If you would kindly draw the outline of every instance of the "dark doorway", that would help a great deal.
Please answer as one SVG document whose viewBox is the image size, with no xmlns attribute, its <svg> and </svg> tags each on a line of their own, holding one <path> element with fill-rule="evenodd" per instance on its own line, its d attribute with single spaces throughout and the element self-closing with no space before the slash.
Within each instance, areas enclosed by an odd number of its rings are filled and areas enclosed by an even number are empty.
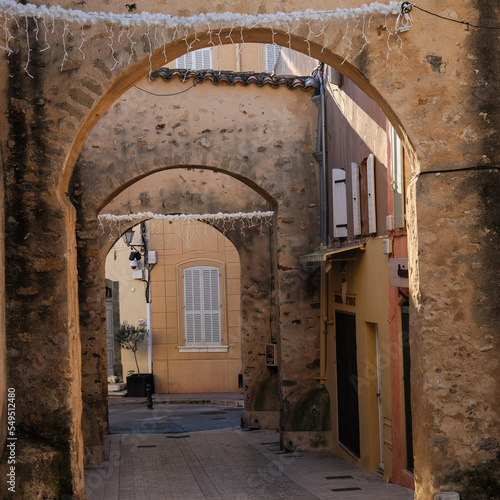
<svg viewBox="0 0 500 500">
<path fill-rule="evenodd" d="M 358 400 L 356 331 L 355 315 L 336 311 L 335 317 L 336 325 L 336 349 L 337 371 L 338 415 L 338 420 L 339 442 L 344 446 L 352 453 L 358 457 L 360 456 L 359 411 Z"/>
<path fill-rule="evenodd" d="M 413 454 L 412 431 L 411 398 L 410 367 L 409 326 L 409 310 L 408 306 L 401 306 L 402 332 L 403 362 L 404 394 L 405 416 L 406 442 L 407 470 L 412 471 L 413 473 L 414 463 Z"/>
</svg>

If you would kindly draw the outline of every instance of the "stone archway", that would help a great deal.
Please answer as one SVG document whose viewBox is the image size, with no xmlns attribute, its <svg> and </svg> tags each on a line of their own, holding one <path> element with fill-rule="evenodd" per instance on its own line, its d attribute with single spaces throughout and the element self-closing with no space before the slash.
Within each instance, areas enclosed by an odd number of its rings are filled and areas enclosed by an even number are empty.
<svg viewBox="0 0 500 500">
<path fill-rule="evenodd" d="M 498 423 L 494 386 L 498 378 L 494 343 L 497 312 L 495 291 L 498 286 L 498 254 L 492 250 L 498 246 L 498 205 L 495 200 L 498 183 L 498 142 L 492 125 L 499 111 L 494 103 L 498 42 L 481 31 L 463 31 L 434 17 L 419 17 L 399 50 L 395 44 L 388 60 L 383 20 L 374 18 L 371 29 L 380 34 L 370 43 L 369 52 L 340 67 L 344 27 L 334 23 L 327 28 L 330 42 L 324 49 L 320 43 L 310 43 L 311 54 L 345 73 L 379 103 L 394 124 L 406 132 L 415 152 L 415 175 L 410 197 L 411 229 L 411 289 L 415 312 L 412 327 L 417 333 L 413 346 L 416 420 L 427 423 L 415 431 L 417 496 L 427 499 L 450 471 L 466 472 L 470 463 L 481 463 L 493 458 L 499 438 L 492 435 Z M 7 368 L 9 381 L 19 382 L 19 433 L 39 443 L 32 455 L 35 459 L 47 450 L 65 464 L 60 475 L 61 490 L 83 497 L 79 388 L 78 305 L 76 290 L 75 216 L 66 194 L 73 167 L 88 134 L 100 116 L 119 95 L 148 70 L 149 59 L 143 47 L 137 47 L 141 61 L 113 81 L 113 58 L 100 50 L 98 37 L 89 43 L 89 56 L 80 64 L 76 57 L 60 70 L 64 55 L 62 45 L 50 53 L 32 52 L 32 79 L 25 73 L 26 51 L 24 32 L 16 32 L 20 50 L 1 62 L 4 69 L 0 83 L 3 109 L 1 135 L 5 190 L 6 233 L 9 245 L 6 249 Z M 475 7 L 463 1 L 453 4 L 453 17 L 494 25 L 497 6 L 491 0 Z M 288 43 L 285 31 L 255 30 L 243 31 L 247 41 Z M 169 2 L 170 13 L 195 13 L 196 3 Z M 291 36 L 291 47 L 306 53 L 310 50 L 303 37 Z M 259 6 L 255 1 L 246 10 L 251 13 L 278 8 L 278 2 Z M 180 40 L 168 46 L 173 57 L 183 54 L 187 45 Z M 306 4 L 298 0 L 286 6 L 291 10 L 320 7 L 320 2 Z M 438 51 L 435 36 L 455 42 Z M 440 386 L 443 369 L 454 392 Z M 442 12 L 440 2 L 429 2 L 428 8 Z M 195 48 L 209 44 L 207 37 L 200 37 Z M 110 2 L 106 8 L 120 10 L 119 2 Z M 155 67 L 162 58 L 158 52 L 151 60 Z M 431 477 L 438 477 L 439 484 L 434 487 Z M 226 8 L 240 9 L 236 2 Z M 38 48 L 34 35 L 31 48 Z M 126 61 L 116 68 L 123 71 Z M 154 11 L 159 5 L 147 4 Z"/>
<path fill-rule="evenodd" d="M 278 428 L 279 395 L 276 368 L 268 369 L 261 361 L 260 353 L 264 352 L 265 344 L 276 340 L 276 300 L 273 284 L 275 272 L 275 257 L 272 251 L 276 225 L 270 216 L 263 219 L 255 217 L 252 222 L 237 218 L 219 223 L 215 220 L 208 223 L 230 241 L 239 254 L 241 324 L 238 328 L 242 341 L 243 373 L 245 412 L 245 420 L 254 427 Z M 231 213 L 235 214 L 250 213 L 257 207 L 266 212 L 274 207 L 252 189 L 225 173 L 193 168 L 167 170 L 142 179 L 125 190 L 102 210 L 110 214 L 138 213 L 145 210 L 157 214 L 172 210 L 171 202 L 175 207 L 176 213 Z M 103 224 L 100 253 L 104 254 L 119 232 L 115 222 Z M 163 234 L 162 220 L 149 220 L 152 235 Z M 185 230 L 175 238 L 186 239 L 183 244 L 188 244 L 188 239 L 193 230 L 187 222 Z M 239 325 L 238 321 L 231 326 Z"/>
<path fill-rule="evenodd" d="M 157 178 L 165 190 L 159 213 L 196 213 L 241 211 L 241 202 L 247 200 L 244 212 L 274 209 L 273 237 L 265 245 L 249 232 L 248 236 L 234 236 L 241 257 L 242 269 L 244 314 L 252 314 L 253 322 L 246 323 L 245 348 L 247 420 L 253 426 L 267 425 L 278 418 L 271 416 L 278 394 L 269 397 L 266 392 L 277 388 L 277 382 L 263 384 L 272 374 L 257 361 L 264 351 L 265 339 L 280 342 L 279 330 L 297 330 L 294 341 L 289 335 L 281 356 L 290 359 L 296 357 L 292 352 L 301 352 L 301 361 L 285 377 L 289 384 L 286 416 L 292 439 L 294 400 L 315 385 L 318 344 L 312 340 L 318 329 L 317 297 L 309 292 L 313 287 L 300 284 L 310 275 L 291 264 L 296 253 L 305 253 L 317 237 L 317 180 L 312 157 L 315 140 L 316 107 L 311 99 L 312 93 L 286 88 L 261 88 L 255 85 L 247 86 L 243 97 L 239 89 L 224 85 L 222 97 L 220 88 L 209 83 L 191 91 L 188 100 L 162 103 L 155 97 L 145 97 L 137 88 L 127 92 L 105 116 L 91 134 L 77 164 L 70 189 L 78 214 L 78 244 L 80 283 L 81 330 L 83 342 L 83 390 L 86 420 L 93 413 L 101 434 L 106 431 L 105 376 L 102 363 L 103 345 L 97 341 L 96 334 L 102 327 L 101 305 L 95 290 L 102 286 L 103 278 L 95 259 L 98 229 L 96 215 L 119 192 L 121 197 L 134 182 L 142 183 L 144 203 Z M 205 168 L 205 180 L 191 193 L 184 185 L 187 181 L 176 173 L 179 168 L 193 168 Z M 271 259 L 276 291 L 270 289 L 269 270 L 258 259 L 268 259 L 271 246 L 278 256 Z M 275 294 L 284 298 L 275 317 L 265 311 Z M 88 460 L 100 459 L 99 447 L 89 435 Z M 141 81 L 141 85 L 160 94 L 166 83 Z M 217 175 L 235 188 L 228 192 L 217 186 Z M 228 110 L 238 109 L 239 113 L 219 114 L 219 124 L 213 118 L 221 106 Z M 175 94 L 176 86 L 169 83 L 168 88 Z M 208 196 L 202 196 L 207 190 L 204 184 L 212 189 Z M 95 384 L 96 377 L 103 379 L 100 385 Z M 260 315 L 265 318 L 263 324 L 258 323 Z M 280 370 L 287 373 L 286 363 Z"/>
</svg>

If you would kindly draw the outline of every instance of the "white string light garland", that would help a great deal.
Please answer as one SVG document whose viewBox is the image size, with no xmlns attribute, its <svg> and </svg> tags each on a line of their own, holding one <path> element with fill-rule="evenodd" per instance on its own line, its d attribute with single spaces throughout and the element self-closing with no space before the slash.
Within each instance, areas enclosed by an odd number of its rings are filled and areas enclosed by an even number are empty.
<svg viewBox="0 0 500 500">
<path fill-rule="evenodd" d="M 152 219 L 158 219 L 172 221 L 197 220 L 198 221 L 215 221 L 220 220 L 268 218 L 274 215 L 273 211 L 256 211 L 252 212 L 225 213 L 219 212 L 215 214 L 176 214 L 172 215 L 166 214 L 156 214 L 152 212 L 141 212 L 129 214 L 116 215 L 114 214 L 102 214 L 98 215 L 98 219 L 104 221 L 110 221 L 131 222 L 139 220 Z"/>
<path fill-rule="evenodd" d="M 159 13 L 153 14 L 146 12 L 130 14 L 120 13 L 90 12 L 53 6 L 16 3 L 14 0 L 0 0 L 0 33 L 3 33 L 3 42 L 0 38 L 0 46 L 9 56 L 12 52 L 11 45 L 14 39 L 11 31 L 12 21 L 17 29 L 25 30 L 28 43 L 28 52 L 25 70 L 29 75 L 28 67 L 31 60 L 30 54 L 34 49 L 29 46 L 29 34 L 28 17 L 35 21 L 34 35 L 43 47 L 40 51 L 44 51 L 50 48 L 49 38 L 56 30 L 61 34 L 64 53 L 61 70 L 68 59 L 68 40 L 73 39 L 83 59 L 85 46 L 88 41 L 85 36 L 85 29 L 92 25 L 102 25 L 105 29 L 104 43 L 108 46 L 112 61 L 112 71 L 119 63 L 120 43 L 128 43 L 128 65 L 134 56 L 134 47 L 142 35 L 146 37 L 150 58 L 155 49 L 162 48 L 166 63 L 168 58 L 166 47 L 173 40 L 184 40 L 188 53 L 198 38 L 198 33 L 204 32 L 209 36 L 212 46 L 222 45 L 222 29 L 231 30 L 225 38 L 234 43 L 245 43 L 242 29 L 265 28 L 271 30 L 273 43 L 277 27 L 288 36 L 288 44 L 291 48 L 292 35 L 301 24 L 308 29 L 304 39 L 310 54 L 311 43 L 315 38 L 323 37 L 322 47 L 324 51 L 328 43 L 326 34 L 330 22 L 334 20 L 346 20 L 353 19 L 357 21 L 356 26 L 362 21 L 362 32 L 363 50 L 369 42 L 366 33 L 366 19 L 370 20 L 375 15 L 385 16 L 387 27 L 387 16 L 396 16 L 394 33 L 388 29 L 390 37 L 395 35 L 399 38 L 397 29 L 401 20 L 405 21 L 400 2 L 391 1 L 387 4 L 376 2 L 359 6 L 361 7 L 317 11 L 309 9 L 287 13 L 283 12 L 253 15 L 227 12 L 223 13 L 209 13 L 183 17 Z M 349 42 L 346 59 L 350 56 L 352 48 L 351 42 L 347 35 L 349 27 L 348 23 L 344 36 Z M 78 25 L 78 32 L 69 26 L 73 24 Z"/>
<path fill-rule="evenodd" d="M 107 232 L 105 228 L 105 224 L 109 227 L 108 236 L 111 241 L 115 232 L 118 237 L 124 232 L 123 223 L 128 222 L 143 221 L 148 220 L 151 226 L 150 229 L 152 233 L 161 233 L 162 227 L 155 228 L 154 221 L 161 221 L 180 222 L 185 228 L 183 236 L 188 245 L 196 233 L 195 227 L 191 227 L 194 222 L 201 222 L 218 229 L 225 235 L 230 231 L 234 231 L 239 230 L 242 235 L 245 235 L 245 230 L 258 227 L 260 236 L 264 234 L 264 227 L 272 225 L 273 211 L 255 211 L 253 212 L 224 213 L 208 214 L 178 214 L 174 215 L 156 214 L 152 212 L 142 212 L 118 215 L 112 214 L 102 214 L 98 215 L 98 220 L 101 230 L 101 236 L 105 236 Z"/>
</svg>

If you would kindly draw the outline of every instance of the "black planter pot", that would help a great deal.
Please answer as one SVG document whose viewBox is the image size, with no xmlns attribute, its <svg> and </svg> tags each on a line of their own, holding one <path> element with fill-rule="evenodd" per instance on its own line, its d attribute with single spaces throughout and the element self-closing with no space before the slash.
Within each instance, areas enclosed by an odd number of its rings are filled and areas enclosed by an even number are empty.
<svg viewBox="0 0 500 500">
<path fill-rule="evenodd" d="M 153 374 L 135 374 L 126 377 L 127 385 L 127 395 L 130 397 L 146 397 L 146 385 L 150 384 L 154 394 L 154 378 Z"/>
</svg>

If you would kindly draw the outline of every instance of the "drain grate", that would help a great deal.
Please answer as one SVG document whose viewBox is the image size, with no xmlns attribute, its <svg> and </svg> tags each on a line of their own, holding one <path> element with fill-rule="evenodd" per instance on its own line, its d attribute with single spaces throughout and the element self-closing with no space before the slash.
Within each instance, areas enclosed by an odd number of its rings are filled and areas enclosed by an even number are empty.
<svg viewBox="0 0 500 500">
<path fill-rule="evenodd" d="M 174 435 L 166 435 L 166 438 L 169 439 L 175 439 L 188 438 L 191 436 L 189 435 L 176 434 Z"/>
<path fill-rule="evenodd" d="M 155 445 L 138 445 L 137 448 L 154 448 L 157 446 Z"/>
<path fill-rule="evenodd" d="M 354 491 L 361 490 L 361 488 L 357 487 L 349 487 L 345 488 L 340 488 L 332 489 L 330 490 L 336 492 L 347 491 Z"/>
<path fill-rule="evenodd" d="M 339 476 L 328 476 L 324 478 L 328 480 L 335 479 L 352 479 L 353 477 L 349 475 L 341 475 Z"/>
<path fill-rule="evenodd" d="M 215 418 L 210 418 L 210 420 L 226 420 L 226 418 L 224 417 L 213 417 Z"/>
<path fill-rule="evenodd" d="M 219 411 L 215 410 L 214 411 L 210 411 L 200 412 L 201 415 L 217 415 L 224 414 L 227 412 L 223 411 Z"/>
</svg>

